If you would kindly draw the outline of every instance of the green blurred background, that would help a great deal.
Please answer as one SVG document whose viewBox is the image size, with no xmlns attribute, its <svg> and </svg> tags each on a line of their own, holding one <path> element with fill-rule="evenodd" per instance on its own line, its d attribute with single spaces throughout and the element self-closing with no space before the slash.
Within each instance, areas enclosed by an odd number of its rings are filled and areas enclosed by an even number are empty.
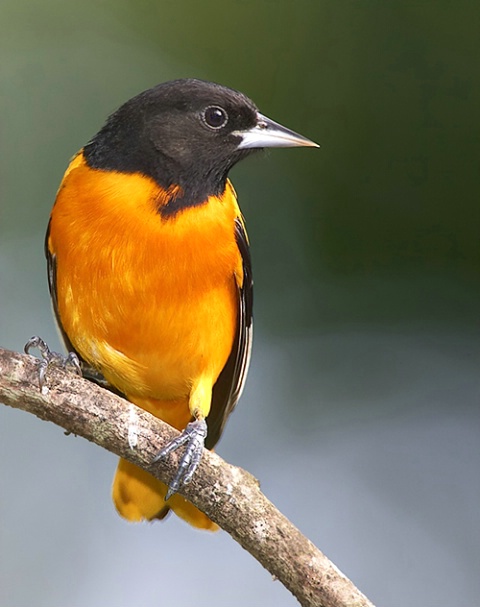
<svg viewBox="0 0 480 607">
<path fill-rule="evenodd" d="M 252 241 L 256 290 L 256 340 L 248 387 L 219 447 L 220 454 L 259 477 L 268 496 L 379 605 L 451 605 L 451 588 L 456 587 L 455 605 L 474 605 L 480 592 L 480 418 L 478 405 L 480 232 L 479 193 L 479 7 L 473 2 L 424 1 L 214 0 L 64 1 L 3 0 L 0 9 L 0 345 L 18 350 L 33 333 L 60 347 L 50 314 L 43 253 L 44 232 L 55 193 L 69 158 L 97 131 L 109 113 L 134 94 L 163 80 L 194 75 L 239 89 L 253 98 L 263 113 L 321 144 L 320 150 L 276 150 L 248 159 L 231 172 Z M 225 534 L 198 534 L 172 517 L 166 524 L 129 526 L 116 517 L 108 497 L 115 458 L 26 415 L 0 409 L 0 606 L 152 606 L 171 599 L 178 605 L 292 605 L 296 602 Z"/>
</svg>

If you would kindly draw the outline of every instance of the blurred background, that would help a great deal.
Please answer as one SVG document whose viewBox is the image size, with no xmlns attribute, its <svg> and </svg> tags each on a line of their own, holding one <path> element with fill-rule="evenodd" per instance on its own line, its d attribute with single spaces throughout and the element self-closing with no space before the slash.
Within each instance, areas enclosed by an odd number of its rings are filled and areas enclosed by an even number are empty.
<svg viewBox="0 0 480 607">
<path fill-rule="evenodd" d="M 321 144 L 321 149 L 274 150 L 248 159 L 231 172 L 251 237 L 256 286 L 256 340 L 247 388 L 218 448 L 219 454 L 258 477 L 267 496 L 376 603 L 383 606 L 462 607 L 477 604 L 480 591 L 480 546 L 479 279 L 480 271 L 478 39 L 480 8 L 469 0 L 409 2 L 306 0 L 174 0 L 59 1 L 3 0 L 0 9 L 0 345 L 19 351 L 30 335 L 41 334 L 55 350 L 60 348 L 50 311 L 43 253 L 44 232 L 55 193 L 69 158 L 99 129 L 108 114 L 137 92 L 171 78 L 195 76 L 235 87 L 252 97 L 265 114 Z M 224 532 L 212 535 L 195 531 L 173 516 L 163 524 L 128 525 L 115 514 L 109 495 L 116 457 L 26 414 L 3 407 L 0 411 L 0 605 L 7 607 L 109 607 L 175 605 L 289 607 L 297 602 Z"/>
</svg>

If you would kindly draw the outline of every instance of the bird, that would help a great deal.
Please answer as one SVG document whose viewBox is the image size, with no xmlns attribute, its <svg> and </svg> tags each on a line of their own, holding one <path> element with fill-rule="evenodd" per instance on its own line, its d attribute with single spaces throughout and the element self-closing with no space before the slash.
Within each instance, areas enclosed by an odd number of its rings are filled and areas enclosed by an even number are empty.
<svg viewBox="0 0 480 607">
<path fill-rule="evenodd" d="M 248 369 L 252 342 L 253 288 L 251 257 L 244 219 L 228 175 L 231 167 L 254 152 L 269 147 L 319 147 L 314 142 L 267 118 L 245 94 L 220 84 L 189 78 L 164 82 L 133 97 L 112 113 L 99 131 L 71 160 L 60 184 L 50 217 L 45 242 L 49 288 L 56 322 L 69 355 L 64 360 L 91 380 L 99 382 L 177 429 L 181 434 L 157 455 L 157 460 L 184 446 L 177 473 L 168 486 L 123 458 L 119 462 L 111 490 L 117 512 L 129 521 L 164 519 L 170 510 L 195 527 L 214 531 L 218 526 L 177 491 L 193 477 L 205 448 L 213 450 L 242 392 Z M 43 353 L 41 381 L 54 356 L 40 337 L 27 342 L 26 351 L 35 346 Z"/>
</svg>

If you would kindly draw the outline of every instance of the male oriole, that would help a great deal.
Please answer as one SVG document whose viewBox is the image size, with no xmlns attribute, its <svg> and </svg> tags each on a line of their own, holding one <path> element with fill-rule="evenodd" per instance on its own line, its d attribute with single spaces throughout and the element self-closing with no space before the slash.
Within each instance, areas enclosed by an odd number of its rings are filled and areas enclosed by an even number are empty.
<svg viewBox="0 0 480 607">
<path fill-rule="evenodd" d="M 104 126 L 72 160 L 61 183 L 51 215 L 46 240 L 49 286 L 56 318 L 68 351 L 76 353 L 84 369 L 91 368 L 128 399 L 184 433 L 159 455 L 163 456 L 185 443 L 185 455 L 170 489 L 147 473 L 121 458 L 113 484 L 113 499 L 118 512 L 130 522 L 164 517 L 170 508 L 194 526 L 214 530 L 215 524 L 175 491 L 192 477 L 204 447 L 212 449 L 219 439 L 225 423 L 241 393 L 248 368 L 252 331 L 252 276 L 248 240 L 234 190 L 227 176 L 233 165 L 256 149 L 267 147 L 311 146 L 316 144 L 261 115 L 253 102 L 241 93 L 216 84 L 193 79 L 163 83 L 132 98 L 111 115 Z"/>
</svg>

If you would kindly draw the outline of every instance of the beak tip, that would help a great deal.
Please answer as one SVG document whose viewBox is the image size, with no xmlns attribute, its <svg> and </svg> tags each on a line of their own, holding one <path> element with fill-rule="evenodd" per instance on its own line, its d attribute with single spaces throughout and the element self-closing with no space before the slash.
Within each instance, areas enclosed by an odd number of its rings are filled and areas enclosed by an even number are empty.
<svg viewBox="0 0 480 607">
<path fill-rule="evenodd" d="M 292 141 L 291 146 L 292 147 L 303 147 L 318 148 L 322 147 L 319 144 L 302 136 L 299 136 L 296 140 Z"/>
</svg>

